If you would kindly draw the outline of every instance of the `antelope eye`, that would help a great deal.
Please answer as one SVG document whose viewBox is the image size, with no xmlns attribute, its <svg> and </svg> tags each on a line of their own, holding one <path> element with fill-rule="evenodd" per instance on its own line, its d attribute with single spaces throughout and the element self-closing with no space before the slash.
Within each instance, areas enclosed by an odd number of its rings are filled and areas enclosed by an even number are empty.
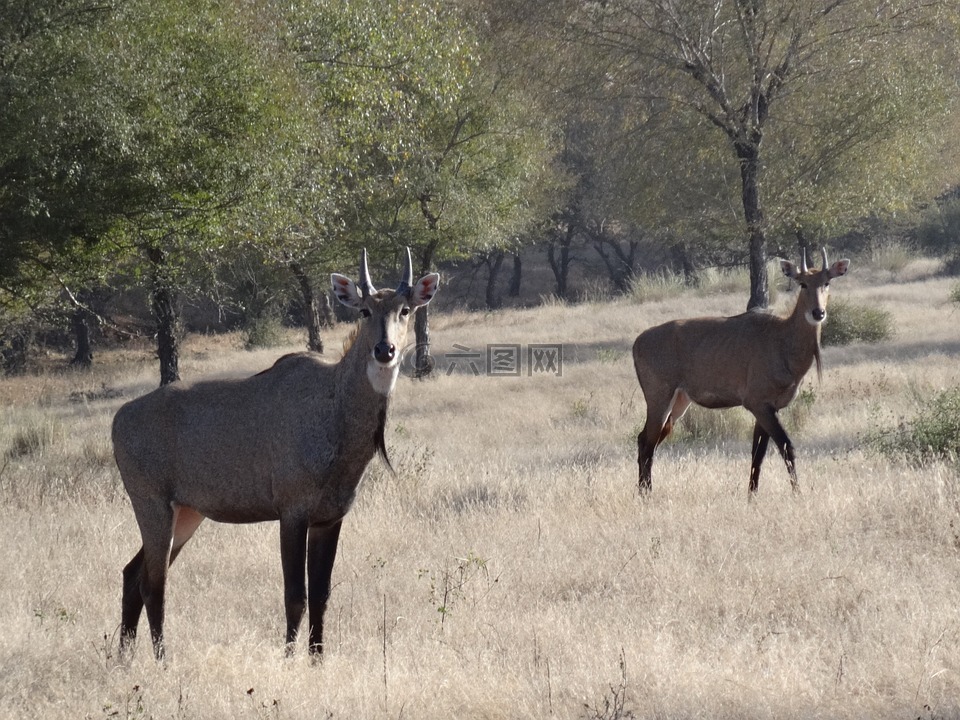
<svg viewBox="0 0 960 720">
<path fill-rule="evenodd" d="M 371 312 L 367 307 L 366 309 L 365 307 L 360 309 L 360 311 L 361 315 L 365 318 L 367 318 L 371 316 Z"/>
<path fill-rule="evenodd" d="M 405 306 L 400 311 L 400 317 L 407 317 L 410 313 L 410 308 Z"/>
</svg>

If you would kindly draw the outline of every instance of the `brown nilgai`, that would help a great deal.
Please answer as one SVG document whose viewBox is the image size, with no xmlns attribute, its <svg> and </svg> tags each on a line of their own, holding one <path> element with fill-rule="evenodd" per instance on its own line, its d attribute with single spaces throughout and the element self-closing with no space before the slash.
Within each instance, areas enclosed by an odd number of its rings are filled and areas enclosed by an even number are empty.
<svg viewBox="0 0 960 720">
<path fill-rule="evenodd" d="M 821 369 L 819 341 L 826 310 L 830 279 L 846 274 L 850 260 L 844 259 L 828 265 L 826 250 L 822 250 L 822 270 L 808 269 L 804 258 L 799 269 L 791 262 L 781 261 L 782 272 L 799 285 L 799 294 L 793 311 L 787 318 L 764 312 L 748 312 L 732 317 L 712 317 L 676 320 L 648 329 L 638 336 L 633 347 L 634 366 L 647 404 L 646 422 L 638 437 L 639 488 L 642 493 L 652 488 L 651 469 L 655 448 L 666 439 L 691 402 L 707 408 L 744 407 L 755 416 L 749 489 L 751 494 L 757 491 L 761 467 L 771 436 L 784 459 L 793 491 L 798 491 L 794 448 L 776 413 L 793 401 L 803 377 L 816 361 L 818 376 Z"/>
<path fill-rule="evenodd" d="M 409 248 L 404 276 L 396 290 L 376 290 L 371 282 L 365 250 L 362 256 L 358 284 L 338 273 L 331 276 L 333 290 L 342 304 L 358 309 L 362 316 L 352 344 L 338 363 L 330 364 L 308 351 L 282 356 L 271 368 L 246 379 L 169 384 L 122 406 L 114 418 L 112 435 L 116 460 L 141 532 L 142 547 L 124 569 L 120 637 L 121 652 L 128 651 L 135 639 L 141 612 L 145 606 L 156 658 L 164 657 L 164 597 L 168 569 L 204 518 L 226 523 L 246 523 L 279 520 L 288 654 L 293 651 L 304 611 L 309 606 L 309 653 L 320 654 L 323 647 L 323 623 L 342 520 L 353 503 L 363 472 L 377 450 L 386 458 L 384 432 L 388 406 L 398 373 L 409 321 L 418 307 L 426 305 L 437 291 L 439 275 L 429 273 L 413 285 Z"/>
</svg>

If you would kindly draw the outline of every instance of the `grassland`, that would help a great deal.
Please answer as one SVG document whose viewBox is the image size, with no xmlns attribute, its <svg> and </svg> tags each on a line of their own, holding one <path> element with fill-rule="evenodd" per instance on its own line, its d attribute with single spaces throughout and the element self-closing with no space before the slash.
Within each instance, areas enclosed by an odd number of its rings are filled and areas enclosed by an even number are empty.
<svg viewBox="0 0 960 720">
<path fill-rule="evenodd" d="M 797 450 L 802 493 L 793 497 L 782 462 L 770 453 L 755 502 L 746 502 L 750 422 L 736 413 L 693 415 L 689 429 L 657 453 L 652 496 L 638 497 L 635 440 L 644 412 L 628 349 L 638 331 L 672 317 L 740 312 L 744 293 L 663 291 L 653 300 L 546 306 L 491 314 L 453 312 L 432 317 L 440 373 L 430 382 L 400 381 L 391 413 L 387 439 L 398 474 L 391 477 L 375 459 L 343 531 L 328 619 L 328 654 L 315 666 L 303 649 L 285 660 L 277 525 L 203 525 L 172 570 L 167 609 L 168 661 L 159 666 L 144 645 L 127 664 L 116 658 L 121 569 L 140 545 L 137 529 L 111 456 L 108 425 L 119 404 L 155 386 L 156 367 L 141 348 L 104 353 L 91 373 L 49 373 L 0 381 L 0 545 L 5 559 L 0 592 L 0 717 L 7 718 L 658 718 L 889 718 L 935 720 L 960 717 L 960 481 L 954 464 L 931 462 L 919 466 L 873 454 L 864 447 L 864 433 L 908 419 L 938 389 L 960 385 L 958 317 L 948 298 L 953 285 L 917 263 L 893 273 L 857 265 L 833 286 L 834 295 L 890 311 L 898 334 L 884 344 L 825 348 L 823 384 L 807 378 L 802 402 L 787 418 Z M 475 375 L 462 354 L 495 345 L 563 344 L 563 374 Z M 236 338 L 191 338 L 184 351 L 184 375 L 244 375 L 263 368 L 289 347 L 247 353 Z"/>
</svg>

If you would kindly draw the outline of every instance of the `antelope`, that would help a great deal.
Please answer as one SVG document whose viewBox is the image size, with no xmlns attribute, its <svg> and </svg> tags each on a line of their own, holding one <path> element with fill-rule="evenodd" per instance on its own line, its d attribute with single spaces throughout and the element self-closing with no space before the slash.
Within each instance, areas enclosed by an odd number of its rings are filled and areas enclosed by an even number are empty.
<svg viewBox="0 0 960 720">
<path fill-rule="evenodd" d="M 416 309 L 429 303 L 438 286 L 440 276 L 432 272 L 413 284 L 410 252 L 408 248 L 404 276 L 396 290 L 377 290 L 371 282 L 365 249 L 361 256 L 359 283 L 339 274 L 331 274 L 332 289 L 342 304 L 359 310 L 362 316 L 351 344 L 337 364 L 324 363 L 315 353 L 303 352 L 280 357 L 271 368 L 249 378 L 168 384 L 120 407 L 111 429 L 116 460 L 140 530 L 143 545 L 123 571 L 120 647 L 124 655 L 134 642 L 142 609 L 146 609 L 156 659 L 164 659 L 164 599 L 168 569 L 205 518 L 226 523 L 279 522 L 286 622 L 286 654 L 293 653 L 304 611 L 309 606 L 309 654 L 319 657 L 323 650 L 323 623 L 342 521 L 352 505 L 364 471 L 376 451 L 387 461 L 384 434 L 388 406 L 397 378 L 408 324 Z"/>
<path fill-rule="evenodd" d="M 783 318 L 769 313 L 749 311 L 735 316 L 673 320 L 640 333 L 633 345 L 634 366 L 647 404 L 646 422 L 638 437 L 639 488 L 642 493 L 652 490 L 652 463 L 654 451 L 668 436 L 691 403 L 714 409 L 743 406 L 755 416 L 749 486 L 750 497 L 757 491 L 761 467 L 771 436 L 785 462 L 793 491 L 799 491 L 793 445 L 776 414 L 794 399 L 802 379 L 816 361 L 818 378 L 821 374 L 820 333 L 826 313 L 830 279 L 845 275 L 851 262 L 845 258 L 830 265 L 823 249 L 821 270 L 809 269 L 803 257 L 799 269 L 789 261 L 781 260 L 781 271 L 799 285 L 799 294 L 792 314 Z"/>
</svg>

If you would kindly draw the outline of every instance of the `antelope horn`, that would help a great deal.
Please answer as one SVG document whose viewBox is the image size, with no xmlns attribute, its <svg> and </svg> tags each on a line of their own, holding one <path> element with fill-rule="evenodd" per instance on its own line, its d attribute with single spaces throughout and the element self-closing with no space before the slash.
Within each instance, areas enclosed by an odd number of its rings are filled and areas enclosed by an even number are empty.
<svg viewBox="0 0 960 720">
<path fill-rule="evenodd" d="M 398 295 L 405 294 L 409 294 L 413 281 L 413 272 L 411 252 L 409 247 L 406 247 L 406 264 L 403 276 L 397 288 L 396 292 Z"/>
<path fill-rule="evenodd" d="M 807 255 L 806 249 L 802 247 L 801 252 L 801 263 L 800 268 L 802 274 L 808 272 Z"/>
<path fill-rule="evenodd" d="M 359 287 L 365 297 L 369 297 L 377 292 L 371 281 L 366 249 L 364 248 L 361 253 Z"/>
<path fill-rule="evenodd" d="M 822 269 L 825 270 L 828 268 L 828 260 L 826 251 L 825 247 L 821 247 L 822 263 Z"/>
</svg>

